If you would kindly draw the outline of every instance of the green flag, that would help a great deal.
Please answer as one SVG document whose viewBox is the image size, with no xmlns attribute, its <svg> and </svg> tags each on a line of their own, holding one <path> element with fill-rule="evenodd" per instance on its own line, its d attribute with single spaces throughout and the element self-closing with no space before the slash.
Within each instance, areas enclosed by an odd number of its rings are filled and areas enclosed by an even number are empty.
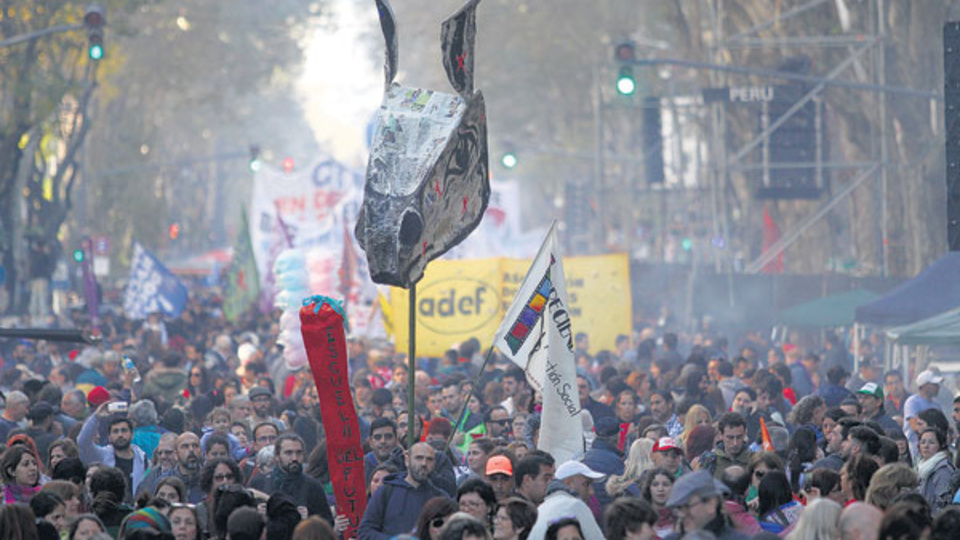
<svg viewBox="0 0 960 540">
<path fill-rule="evenodd" d="M 259 278 L 254 254 L 250 238 L 248 222 L 246 212 L 242 209 L 241 216 L 241 225 L 234 243 L 233 258 L 228 272 L 223 309 L 226 319 L 231 322 L 236 321 L 257 299 L 259 295 Z"/>
</svg>

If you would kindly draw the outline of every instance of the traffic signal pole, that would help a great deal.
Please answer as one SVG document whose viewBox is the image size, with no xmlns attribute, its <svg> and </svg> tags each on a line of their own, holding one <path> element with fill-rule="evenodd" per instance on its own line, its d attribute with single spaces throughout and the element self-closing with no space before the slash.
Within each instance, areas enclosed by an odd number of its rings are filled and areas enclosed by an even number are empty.
<svg viewBox="0 0 960 540">
<path fill-rule="evenodd" d="M 78 30 L 84 28 L 84 24 L 76 24 L 72 25 L 61 25 L 39 30 L 13 37 L 0 41 L 0 48 L 14 45 L 26 42 L 50 35 Z"/>
</svg>

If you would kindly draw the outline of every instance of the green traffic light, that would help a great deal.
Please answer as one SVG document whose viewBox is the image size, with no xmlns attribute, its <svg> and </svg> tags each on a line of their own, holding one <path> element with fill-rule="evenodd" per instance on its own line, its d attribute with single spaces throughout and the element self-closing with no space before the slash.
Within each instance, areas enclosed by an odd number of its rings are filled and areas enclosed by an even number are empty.
<svg viewBox="0 0 960 540">
<path fill-rule="evenodd" d="M 93 60 L 100 60 L 103 58 L 104 52 L 103 46 L 98 44 L 90 46 L 88 51 L 89 57 Z"/>
<path fill-rule="evenodd" d="M 83 250 L 79 249 L 78 249 L 73 252 L 73 257 L 75 261 L 79 263 L 84 261 L 84 254 Z"/>
<path fill-rule="evenodd" d="M 682 249 L 685 251 L 689 251 L 693 248 L 693 243 L 691 238 L 686 237 L 682 239 Z"/>
<path fill-rule="evenodd" d="M 625 67 L 620 70 L 616 83 L 617 92 L 622 95 L 628 96 L 633 95 L 636 91 L 636 83 L 632 71 L 629 67 Z"/>
<path fill-rule="evenodd" d="M 513 152 L 508 152 L 501 157 L 501 162 L 504 167 L 508 169 L 512 169 L 517 166 L 518 162 L 517 156 Z"/>
<path fill-rule="evenodd" d="M 254 159 L 250 161 L 248 165 L 251 172 L 257 172 L 261 169 L 262 165 L 262 162 L 258 159 Z"/>
</svg>

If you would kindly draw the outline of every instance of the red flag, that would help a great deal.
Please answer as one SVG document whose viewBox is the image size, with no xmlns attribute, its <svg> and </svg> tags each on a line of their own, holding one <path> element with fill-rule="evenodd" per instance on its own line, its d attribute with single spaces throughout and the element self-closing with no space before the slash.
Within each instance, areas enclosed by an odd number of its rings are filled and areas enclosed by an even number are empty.
<svg viewBox="0 0 960 540">
<path fill-rule="evenodd" d="M 338 302 L 322 296 L 315 296 L 300 309 L 301 327 L 304 345 L 318 392 L 321 414 L 327 438 L 327 456 L 336 504 L 337 513 L 348 516 L 349 525 L 342 538 L 353 538 L 365 510 L 366 498 L 364 455 L 361 445 L 358 419 L 350 392 L 346 346 L 345 322 L 342 308 Z"/>
<path fill-rule="evenodd" d="M 778 226 L 764 205 L 763 212 L 763 245 L 762 252 L 766 253 L 770 247 L 778 241 L 781 236 L 781 232 Z M 770 274 L 775 273 L 783 273 L 784 269 L 783 252 L 781 251 L 776 258 L 763 267 L 761 272 Z"/>
<path fill-rule="evenodd" d="M 762 447 L 764 451 L 771 452 L 775 452 L 775 448 L 773 444 L 767 427 L 765 421 L 761 416 L 760 420 L 760 424 L 762 437 Z"/>
</svg>

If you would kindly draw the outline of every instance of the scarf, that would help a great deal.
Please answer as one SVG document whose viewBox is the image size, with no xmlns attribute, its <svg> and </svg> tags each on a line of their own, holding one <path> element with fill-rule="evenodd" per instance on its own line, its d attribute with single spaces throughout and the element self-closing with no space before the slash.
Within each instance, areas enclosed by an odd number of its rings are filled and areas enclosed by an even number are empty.
<svg viewBox="0 0 960 540">
<path fill-rule="evenodd" d="M 4 504 L 21 503 L 28 503 L 32 497 L 38 493 L 42 487 L 41 485 L 33 486 L 23 486 L 16 484 L 5 484 L 3 487 L 3 500 Z"/>
<path fill-rule="evenodd" d="M 925 479 L 929 477 L 940 464 L 948 458 L 947 453 L 943 451 L 940 451 L 929 459 L 923 460 L 922 459 L 918 465 L 918 473 L 921 479 Z"/>
</svg>

